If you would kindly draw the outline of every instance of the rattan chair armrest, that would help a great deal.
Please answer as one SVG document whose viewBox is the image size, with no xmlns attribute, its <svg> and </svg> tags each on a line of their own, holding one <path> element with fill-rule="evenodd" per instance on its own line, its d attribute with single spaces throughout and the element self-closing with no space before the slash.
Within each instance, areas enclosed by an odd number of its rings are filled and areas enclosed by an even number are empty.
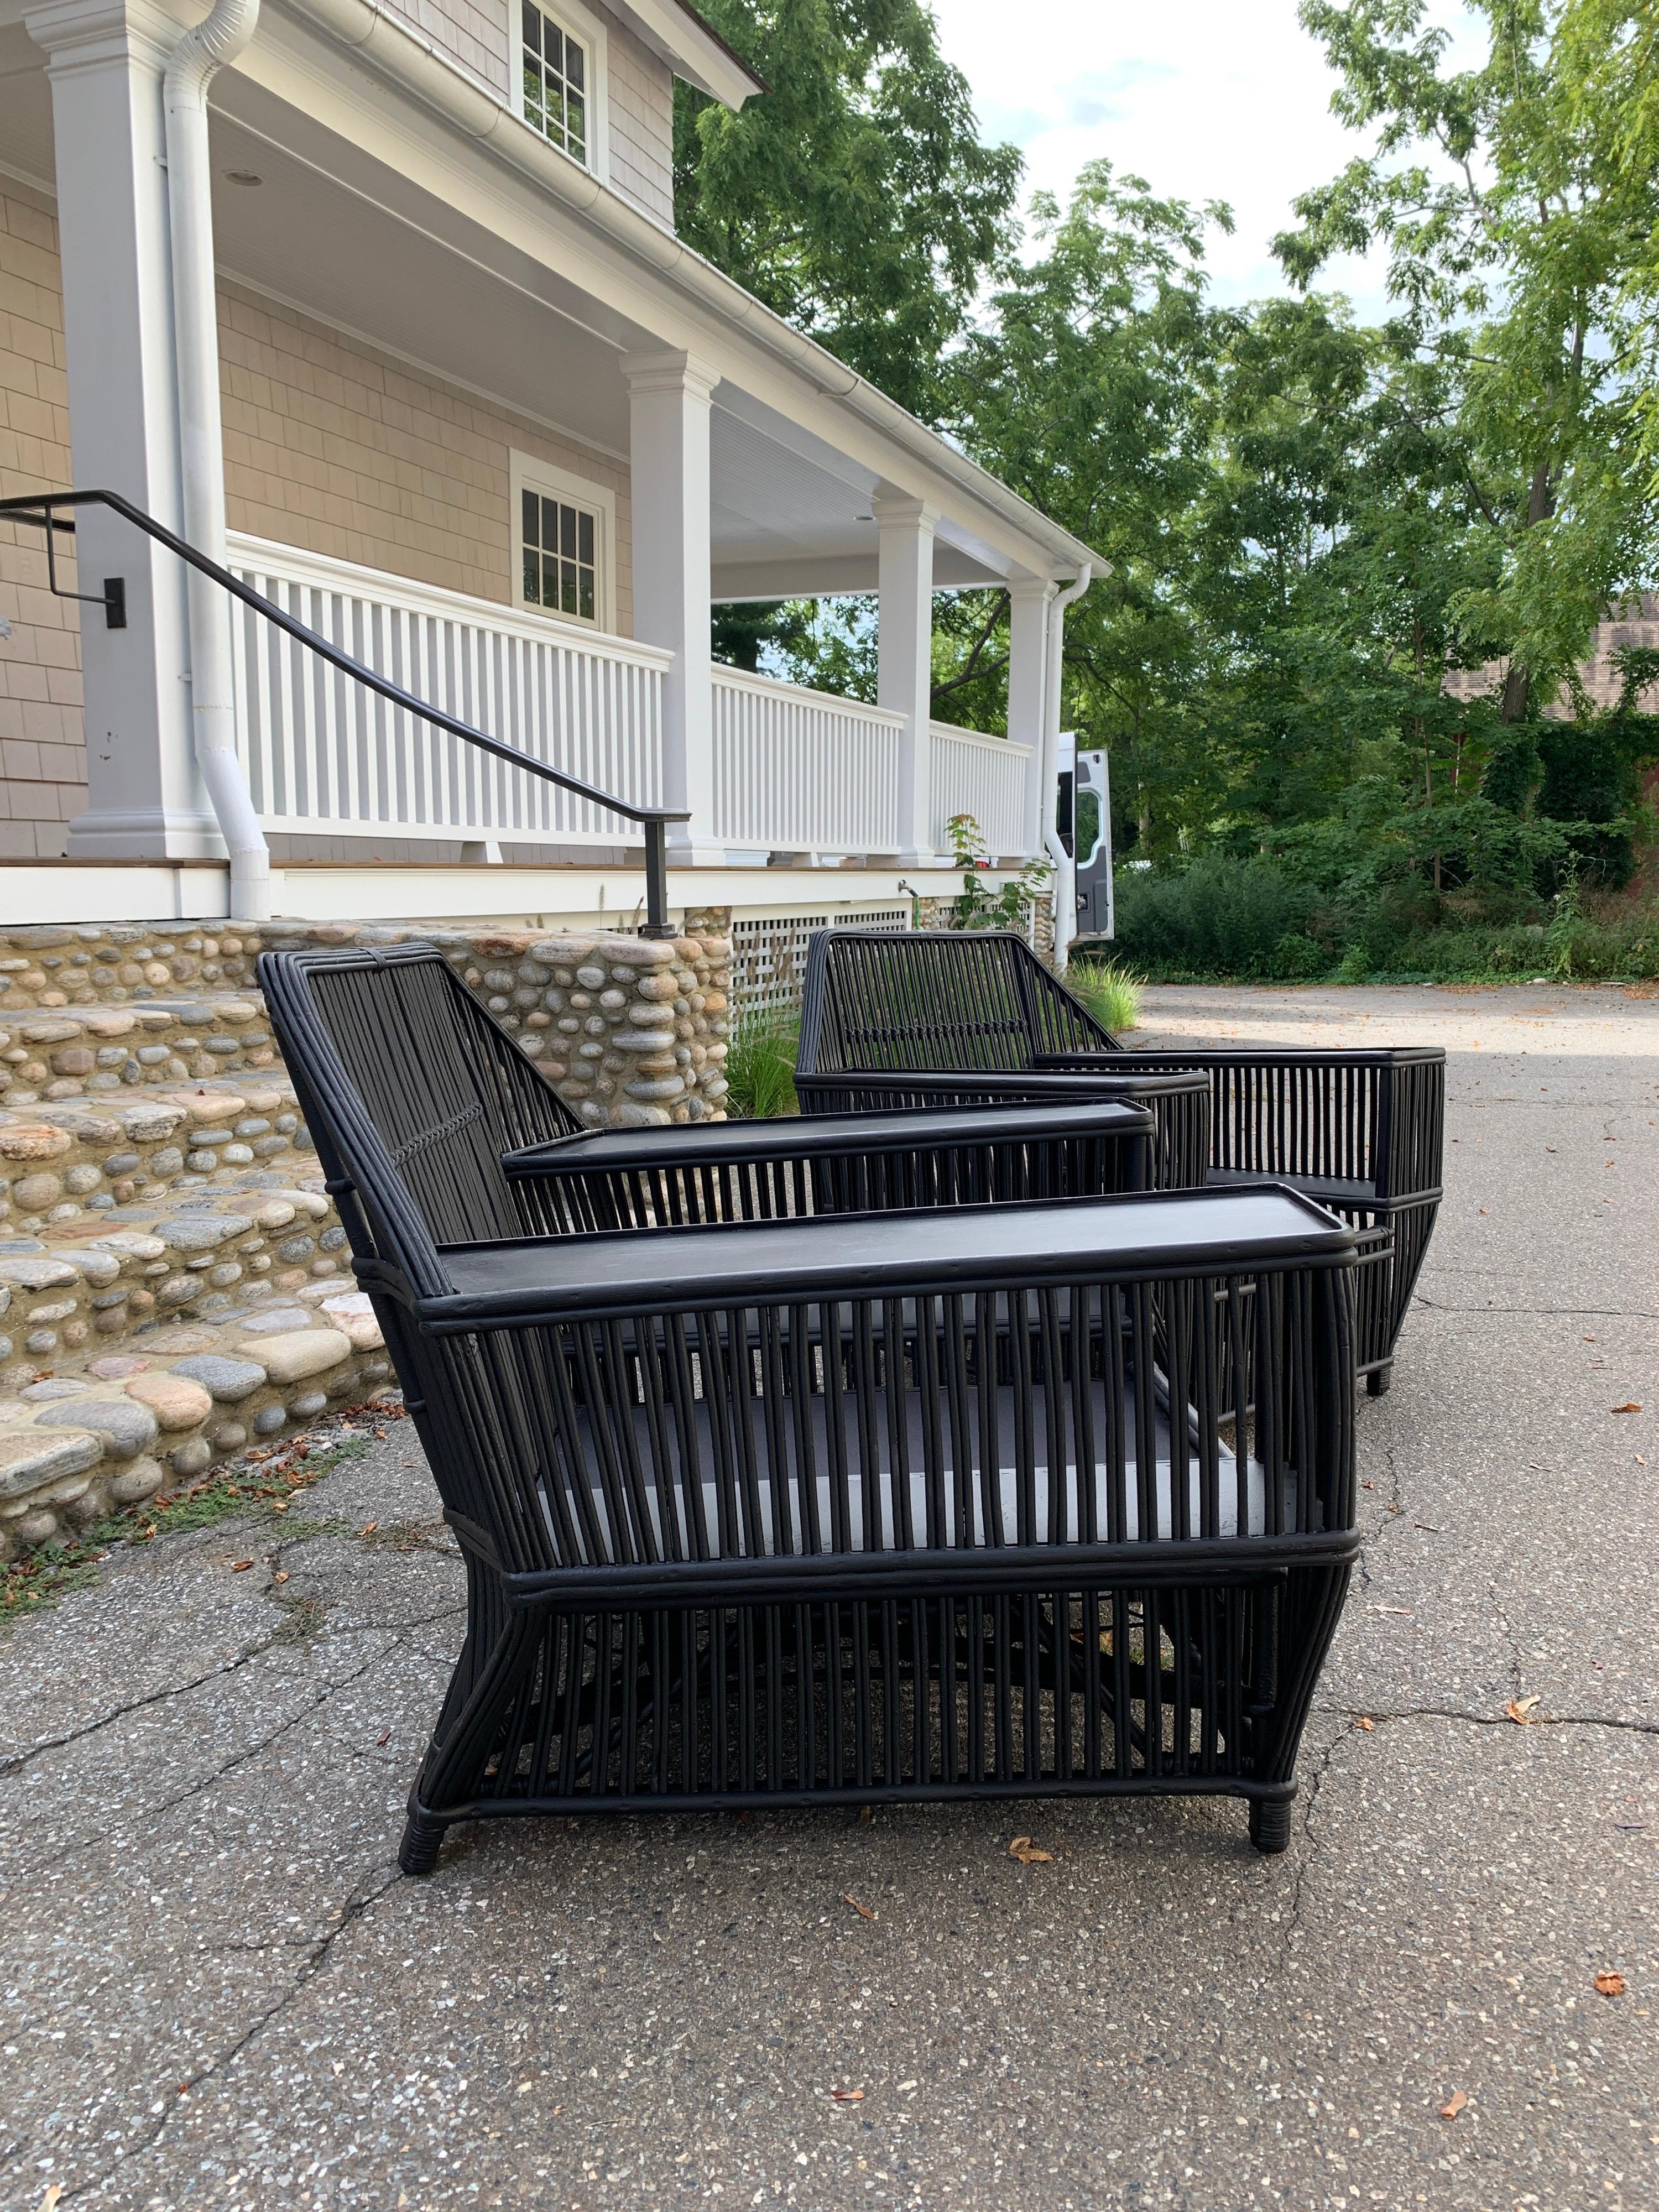
<svg viewBox="0 0 1659 2212">
<path fill-rule="evenodd" d="M 444 1248 L 440 1256 L 453 1291 L 416 1302 L 428 1329 L 472 1329 L 579 1315 L 655 1316 L 676 1311 L 999 1291 L 1011 1286 L 1136 1281 L 1351 1263 L 1354 1240 L 1351 1228 L 1285 1185 L 1261 1184 L 1244 1191 L 1140 1193 L 1090 1200 L 1048 1201 L 684 1227 L 671 1237 L 652 1229 Z"/>
<path fill-rule="evenodd" d="M 1077 1136 L 1133 1139 L 1150 1134 L 1152 1116 L 1116 1088 L 1111 1094 L 1063 1091 L 1051 1106 L 1016 1103 L 907 1110 L 881 1109 L 813 1117 L 794 1116 L 688 1124 L 664 1128 L 599 1131 L 526 1147 L 502 1155 L 502 1170 L 511 1177 L 722 1166 L 734 1164 L 827 1159 L 845 1153 L 951 1152 L 1000 1142 L 1048 1142 Z"/>
</svg>

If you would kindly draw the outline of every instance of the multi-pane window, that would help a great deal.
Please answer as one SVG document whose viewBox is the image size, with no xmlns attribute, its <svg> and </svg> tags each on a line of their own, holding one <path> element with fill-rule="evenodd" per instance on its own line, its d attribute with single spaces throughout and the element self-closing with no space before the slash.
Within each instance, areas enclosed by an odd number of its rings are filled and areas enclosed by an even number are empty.
<svg viewBox="0 0 1659 2212">
<path fill-rule="evenodd" d="M 597 519 L 595 514 L 567 501 L 526 488 L 522 494 L 522 558 L 525 600 L 529 604 L 581 622 L 597 622 Z"/>
<path fill-rule="evenodd" d="M 528 0 L 522 0 L 523 114 L 531 125 L 584 166 L 588 164 L 589 126 L 588 103 L 589 56 L 586 46 Z"/>
</svg>

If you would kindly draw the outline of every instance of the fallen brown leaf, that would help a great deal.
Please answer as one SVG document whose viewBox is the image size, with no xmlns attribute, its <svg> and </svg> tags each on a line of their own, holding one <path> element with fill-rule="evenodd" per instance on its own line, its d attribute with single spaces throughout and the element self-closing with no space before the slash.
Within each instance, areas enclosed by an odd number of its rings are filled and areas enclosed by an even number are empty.
<svg viewBox="0 0 1659 2212">
<path fill-rule="evenodd" d="M 274 1583 L 278 1584 L 285 1583 L 290 1577 L 288 1571 L 276 1571 L 272 1577 Z"/>
<path fill-rule="evenodd" d="M 861 2088 L 856 2089 L 832 2089 L 830 2094 L 833 2100 L 839 2102 L 857 2102 L 864 2100 L 865 2094 Z"/>
<path fill-rule="evenodd" d="M 1355 1726 L 1364 1732 L 1374 1732 L 1375 1722 L 1368 1717 L 1361 1716 L 1356 1718 Z"/>
<path fill-rule="evenodd" d="M 361 1533 L 362 1536 L 366 1537 L 374 1533 L 378 1527 L 378 1521 L 372 1521 L 363 1526 Z"/>
<path fill-rule="evenodd" d="M 1533 1710 L 1541 1700 L 1537 1694 L 1520 1699 L 1512 1699 L 1506 1704 L 1505 1711 L 1507 1717 L 1519 1725 L 1533 1724 Z"/>
<path fill-rule="evenodd" d="M 233 1563 L 232 1569 L 233 1573 L 239 1573 L 248 1571 L 254 1565 L 252 1559 L 246 1559 Z"/>
<path fill-rule="evenodd" d="M 1035 1846 L 1029 1836 L 1019 1836 L 1013 1839 L 1009 1848 L 1009 1856 L 1024 1864 L 1052 1863 L 1052 1854 Z"/>
<path fill-rule="evenodd" d="M 1613 1407 L 1611 1410 L 1615 1413 L 1639 1413 L 1644 1408 L 1639 1401 L 1627 1401 Z"/>
<path fill-rule="evenodd" d="M 377 1747 L 383 1747 L 389 1741 L 392 1730 L 389 1726 L 384 1729 L 377 1739 Z"/>
<path fill-rule="evenodd" d="M 54 2183 L 48 2185 L 38 2212 L 53 2212 L 62 2198 L 65 2185 L 59 2183 Z"/>
<path fill-rule="evenodd" d="M 850 1906 L 864 1919 L 872 1921 L 876 1917 L 875 1911 L 863 1905 L 849 1894 L 844 1894 L 842 1901 Z"/>
<path fill-rule="evenodd" d="M 1625 1995 L 1626 1986 L 1624 1977 L 1619 1972 L 1609 1970 L 1595 1974 L 1593 1984 L 1599 1993 L 1609 1997 Z"/>
<path fill-rule="evenodd" d="M 1468 2100 L 1464 2092 L 1455 2091 L 1445 2105 L 1440 2108 L 1440 2117 L 1447 2121 L 1455 2120 L 1468 2106 Z"/>
</svg>

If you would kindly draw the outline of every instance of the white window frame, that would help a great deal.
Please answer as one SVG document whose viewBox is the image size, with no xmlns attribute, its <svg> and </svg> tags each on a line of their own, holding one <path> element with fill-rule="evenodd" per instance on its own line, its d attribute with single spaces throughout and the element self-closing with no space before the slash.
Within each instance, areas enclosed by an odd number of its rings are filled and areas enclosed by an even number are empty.
<svg viewBox="0 0 1659 2212">
<path fill-rule="evenodd" d="M 540 14 L 577 39 L 586 50 L 589 82 L 586 88 L 587 131 L 586 160 L 580 162 L 530 119 L 525 109 L 521 0 L 510 0 L 511 81 L 513 112 L 541 141 L 602 182 L 609 182 L 608 106 L 609 76 L 607 32 L 602 21 L 577 0 L 556 0 L 556 5 L 544 4 L 544 0 L 531 0 Z"/>
<path fill-rule="evenodd" d="M 580 629 L 616 634 L 617 495 L 610 489 L 514 449 L 510 453 L 511 544 L 514 603 L 521 611 Z M 595 613 L 592 621 L 551 610 L 525 597 L 523 574 L 523 494 L 527 491 L 557 499 L 592 513 L 595 518 Z"/>
</svg>

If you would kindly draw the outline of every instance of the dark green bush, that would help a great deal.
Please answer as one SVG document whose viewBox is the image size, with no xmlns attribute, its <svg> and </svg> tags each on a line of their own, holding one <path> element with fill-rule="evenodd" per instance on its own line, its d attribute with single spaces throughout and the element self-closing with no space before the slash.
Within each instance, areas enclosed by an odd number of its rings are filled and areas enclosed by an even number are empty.
<svg viewBox="0 0 1659 2212">
<path fill-rule="evenodd" d="M 1122 956 L 1156 975 L 1176 971 L 1250 976 L 1281 972 L 1279 949 L 1285 939 L 1304 934 L 1311 898 L 1279 868 L 1266 860 L 1242 860 L 1219 854 L 1204 856 L 1177 874 L 1126 870 L 1117 877 L 1115 890 L 1116 944 Z"/>
</svg>

